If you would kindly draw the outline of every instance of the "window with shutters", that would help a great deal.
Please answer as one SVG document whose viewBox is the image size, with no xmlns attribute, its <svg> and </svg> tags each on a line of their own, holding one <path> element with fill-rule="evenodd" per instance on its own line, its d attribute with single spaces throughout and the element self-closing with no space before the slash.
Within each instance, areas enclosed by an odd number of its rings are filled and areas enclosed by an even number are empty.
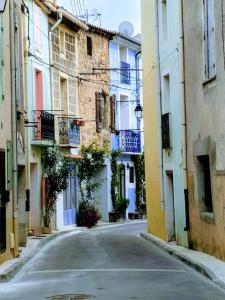
<svg viewBox="0 0 225 300">
<path fill-rule="evenodd" d="M 115 109 L 116 107 L 115 108 L 116 102 L 116 96 L 114 95 L 113 94 L 110 98 L 110 124 L 111 132 L 115 132 L 116 127 L 115 120 L 115 113 L 116 113 Z"/>
<path fill-rule="evenodd" d="M 12 190 L 13 186 L 13 168 L 12 159 L 13 161 L 12 152 L 12 145 L 11 141 L 7 141 L 7 188 L 8 190 Z"/>
<path fill-rule="evenodd" d="M 65 53 L 65 32 L 61 30 L 60 31 L 60 52 L 63 56 Z"/>
<path fill-rule="evenodd" d="M 35 54 L 37 54 L 41 55 L 42 53 L 42 40 L 41 23 L 41 8 L 39 6 L 34 3 L 34 38 L 35 50 Z"/>
<path fill-rule="evenodd" d="M 4 150 L 0 150 L 0 253 L 3 253 L 6 249 L 6 201 L 6 182 L 5 172 L 6 174 L 5 165 L 5 152 Z"/>
<path fill-rule="evenodd" d="M 165 43 L 168 39 L 168 11 L 167 0 L 162 0 L 162 34 L 163 40 Z"/>
<path fill-rule="evenodd" d="M 216 71 L 215 50 L 215 33 L 214 12 L 214 0 L 203 0 L 204 6 L 204 38 L 205 44 L 204 42 L 205 50 L 205 78 L 206 80 L 211 78 L 215 76 L 216 75 Z"/>
<path fill-rule="evenodd" d="M 102 129 L 106 129 L 107 127 L 108 122 L 107 118 L 108 112 L 107 101 L 107 97 L 105 93 L 103 92 L 101 93 L 96 93 L 96 130 L 97 132 L 101 132 Z"/>
</svg>

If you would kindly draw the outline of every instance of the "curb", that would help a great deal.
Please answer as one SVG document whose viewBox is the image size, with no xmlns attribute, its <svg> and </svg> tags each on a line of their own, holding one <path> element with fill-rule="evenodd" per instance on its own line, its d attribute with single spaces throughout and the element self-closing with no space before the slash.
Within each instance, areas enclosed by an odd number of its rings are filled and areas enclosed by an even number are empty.
<svg viewBox="0 0 225 300">
<path fill-rule="evenodd" d="M 211 280 L 217 285 L 224 289 L 225 289 L 225 282 L 220 279 L 209 267 L 194 259 L 175 249 L 171 246 L 165 241 L 155 236 L 148 233 L 145 233 L 141 232 L 140 235 L 143 239 L 155 245 L 174 257 L 178 259 L 187 265 L 191 267 L 206 277 Z M 196 252 L 193 250 L 188 250 L 191 251 Z"/>
<path fill-rule="evenodd" d="M 8 282 L 10 280 L 22 269 L 25 264 L 29 262 L 34 255 L 36 255 L 39 250 L 49 242 L 52 240 L 57 238 L 57 237 L 65 235 L 74 231 L 78 231 L 78 228 L 74 229 L 57 232 L 43 238 L 31 251 L 27 256 L 22 258 L 18 258 L 18 261 L 15 262 L 3 271 L 0 274 L 0 283 Z"/>
</svg>

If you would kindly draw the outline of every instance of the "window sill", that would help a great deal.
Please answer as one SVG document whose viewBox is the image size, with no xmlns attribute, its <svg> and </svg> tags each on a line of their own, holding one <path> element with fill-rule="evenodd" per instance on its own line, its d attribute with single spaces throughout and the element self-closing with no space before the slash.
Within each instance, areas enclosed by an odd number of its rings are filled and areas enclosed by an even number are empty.
<svg viewBox="0 0 225 300">
<path fill-rule="evenodd" d="M 200 214 L 201 220 L 207 223 L 208 224 L 215 224 L 215 217 L 214 213 L 210 212 L 201 212 Z"/>
<path fill-rule="evenodd" d="M 204 81 L 203 81 L 202 85 L 205 86 L 208 84 L 213 82 L 216 81 L 216 75 L 212 77 Z"/>
</svg>

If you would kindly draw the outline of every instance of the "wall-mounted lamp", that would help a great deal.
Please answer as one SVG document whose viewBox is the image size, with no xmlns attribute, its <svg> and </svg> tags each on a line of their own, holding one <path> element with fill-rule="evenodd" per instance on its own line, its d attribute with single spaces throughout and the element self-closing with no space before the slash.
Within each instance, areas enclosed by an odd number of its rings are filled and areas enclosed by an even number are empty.
<svg viewBox="0 0 225 300">
<path fill-rule="evenodd" d="M 135 109 L 134 112 L 137 119 L 142 119 L 143 117 L 143 107 L 139 104 L 138 104 Z"/>
</svg>

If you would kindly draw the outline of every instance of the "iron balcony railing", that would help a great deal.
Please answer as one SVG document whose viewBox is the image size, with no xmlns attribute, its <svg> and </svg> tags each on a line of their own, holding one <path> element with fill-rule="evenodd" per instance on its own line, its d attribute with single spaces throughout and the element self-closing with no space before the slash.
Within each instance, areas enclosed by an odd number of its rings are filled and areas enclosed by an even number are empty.
<svg viewBox="0 0 225 300">
<path fill-rule="evenodd" d="M 140 131 L 130 130 L 120 130 L 122 131 L 118 131 L 119 145 L 119 147 L 120 151 L 128 153 L 141 153 L 141 133 Z"/>
<path fill-rule="evenodd" d="M 120 73 L 121 73 L 120 78 L 121 83 L 130 84 L 130 64 L 129 64 L 125 62 L 122 61 L 120 62 L 121 68 L 122 69 Z"/>
<path fill-rule="evenodd" d="M 62 145 L 79 145 L 80 143 L 80 126 L 76 125 L 74 121 L 74 119 L 66 117 L 58 117 L 58 126 L 59 140 L 59 144 Z"/>
<path fill-rule="evenodd" d="M 54 114 L 50 113 L 46 111 L 38 110 L 36 110 L 35 113 L 35 126 L 34 139 L 37 140 L 55 140 L 55 123 Z"/>
</svg>

